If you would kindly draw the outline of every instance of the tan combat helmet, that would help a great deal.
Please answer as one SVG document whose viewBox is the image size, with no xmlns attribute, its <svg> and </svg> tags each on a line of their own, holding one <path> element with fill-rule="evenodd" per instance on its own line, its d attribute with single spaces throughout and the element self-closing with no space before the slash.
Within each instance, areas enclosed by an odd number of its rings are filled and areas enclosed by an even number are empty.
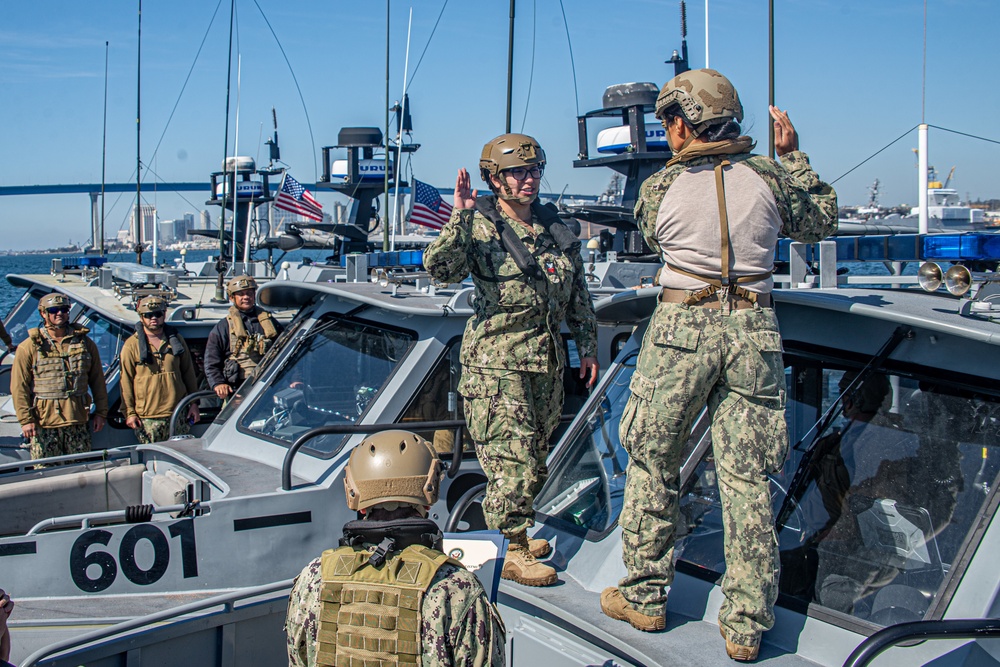
<svg viewBox="0 0 1000 667">
<path fill-rule="evenodd" d="M 246 275 L 243 275 L 232 278 L 227 284 L 227 296 L 232 297 L 235 293 L 249 289 L 257 290 L 257 284 L 254 278 Z"/>
<path fill-rule="evenodd" d="M 40 299 L 38 307 L 39 312 L 45 312 L 47 308 L 62 307 L 70 307 L 70 300 L 66 295 L 59 293 L 50 293 Z"/>
<path fill-rule="evenodd" d="M 544 151 L 534 138 L 523 134 L 511 133 L 498 136 L 485 144 L 482 151 L 479 164 L 481 176 L 484 181 L 492 185 L 490 176 L 500 177 L 500 172 L 515 167 L 529 167 L 537 165 L 543 167 L 546 161 Z M 496 193 L 503 199 L 518 201 L 523 204 L 530 203 L 536 198 L 537 194 L 531 197 L 514 197 L 505 182 L 501 192 Z"/>
<path fill-rule="evenodd" d="M 401 430 L 391 430 L 371 435 L 351 452 L 345 474 L 345 488 L 347 503 L 350 509 L 357 511 L 382 503 L 405 503 L 414 505 L 424 514 L 424 507 L 437 502 L 442 472 L 441 462 L 435 453 L 431 444 L 416 434 Z"/>
<path fill-rule="evenodd" d="M 717 71 L 710 69 L 701 69 L 684 72 L 676 76 L 665 84 L 658 95 L 655 107 L 655 114 L 661 121 L 665 120 L 666 112 L 679 110 L 681 114 L 692 127 L 696 137 L 709 127 L 731 119 L 741 122 L 743 118 L 743 108 L 736 90 L 730 81 Z"/>
<path fill-rule="evenodd" d="M 140 300 L 136 308 L 137 313 L 141 314 L 159 311 L 166 311 L 167 303 L 162 297 L 156 296 L 149 296 Z"/>
</svg>

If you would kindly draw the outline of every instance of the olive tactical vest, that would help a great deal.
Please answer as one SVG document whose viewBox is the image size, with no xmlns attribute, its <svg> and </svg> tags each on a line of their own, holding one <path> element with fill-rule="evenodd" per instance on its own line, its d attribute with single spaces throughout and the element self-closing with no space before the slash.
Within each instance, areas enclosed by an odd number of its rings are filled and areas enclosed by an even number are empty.
<svg viewBox="0 0 1000 667">
<path fill-rule="evenodd" d="M 263 335 L 257 334 L 249 334 L 243 322 L 238 309 L 234 306 L 229 309 L 227 316 L 230 336 L 230 358 L 235 360 L 239 364 L 241 371 L 241 380 L 245 378 L 247 374 L 254 370 L 262 358 L 272 340 L 277 337 L 278 333 L 271 314 L 266 311 L 258 309 L 257 319 L 263 330 Z"/>
<path fill-rule="evenodd" d="M 72 397 L 85 397 L 88 391 L 88 378 L 92 357 L 86 345 L 86 335 L 89 329 L 72 324 L 71 333 L 62 340 L 62 351 L 58 350 L 49 335 L 40 328 L 29 329 L 29 338 L 36 347 L 36 352 L 33 370 L 33 393 L 36 400 L 60 400 Z"/>
<path fill-rule="evenodd" d="M 462 567 L 459 562 L 438 551 L 419 545 L 411 545 L 389 557 L 381 567 L 368 565 L 371 551 L 353 547 L 342 547 L 325 551 L 322 555 L 321 611 L 318 628 L 317 667 L 361 667 L 419 665 L 421 652 L 421 607 L 425 593 L 439 568 L 446 563 Z"/>
</svg>

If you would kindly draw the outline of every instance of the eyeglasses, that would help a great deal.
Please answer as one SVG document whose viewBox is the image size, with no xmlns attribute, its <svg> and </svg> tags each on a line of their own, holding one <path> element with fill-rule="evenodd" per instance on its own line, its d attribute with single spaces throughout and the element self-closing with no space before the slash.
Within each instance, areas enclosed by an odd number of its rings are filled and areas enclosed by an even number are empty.
<svg viewBox="0 0 1000 667">
<path fill-rule="evenodd" d="M 68 314 L 70 310 L 70 306 L 59 306 L 57 307 L 50 307 L 46 309 L 46 312 L 51 315 L 60 314 Z"/>
<path fill-rule="evenodd" d="M 142 313 L 142 317 L 148 319 L 163 318 L 166 312 L 162 310 L 158 310 L 156 311 L 151 311 L 146 313 Z"/>
<path fill-rule="evenodd" d="M 541 178 L 544 168 L 542 165 L 536 165 L 529 168 L 525 167 L 516 167 L 504 170 L 504 173 L 511 176 L 518 181 L 523 181 L 530 175 L 531 177 L 536 179 Z"/>
</svg>

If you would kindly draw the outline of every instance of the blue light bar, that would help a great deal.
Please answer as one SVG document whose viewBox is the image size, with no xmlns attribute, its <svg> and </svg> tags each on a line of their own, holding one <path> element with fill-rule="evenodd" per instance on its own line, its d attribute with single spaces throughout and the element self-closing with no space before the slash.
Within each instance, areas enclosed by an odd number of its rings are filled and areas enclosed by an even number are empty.
<svg viewBox="0 0 1000 667">
<path fill-rule="evenodd" d="M 963 234 L 951 234 L 929 235 L 923 238 L 923 258 L 927 260 L 956 261 L 969 260 L 983 260 L 1000 261 L 1000 234 L 990 233 L 967 233 Z"/>
<path fill-rule="evenodd" d="M 836 244 L 837 262 L 865 261 L 891 261 L 908 262 L 925 260 L 946 261 L 981 260 L 1000 261 L 1000 233 L 986 232 L 973 232 L 956 234 L 899 234 L 856 236 L 836 236 L 828 239 Z M 791 239 L 783 238 L 778 241 L 775 256 L 775 262 L 789 262 Z M 805 261 L 809 262 L 816 261 L 818 256 L 811 244 L 807 249 Z"/>
</svg>

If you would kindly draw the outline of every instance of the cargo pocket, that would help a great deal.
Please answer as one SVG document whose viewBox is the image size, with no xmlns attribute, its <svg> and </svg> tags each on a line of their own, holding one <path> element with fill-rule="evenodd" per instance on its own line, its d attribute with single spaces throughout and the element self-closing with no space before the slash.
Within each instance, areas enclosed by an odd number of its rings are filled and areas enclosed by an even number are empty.
<svg viewBox="0 0 1000 667">
<path fill-rule="evenodd" d="M 674 316 L 686 311 L 682 309 L 676 313 L 672 311 L 668 313 L 657 313 L 654 317 L 647 335 L 649 342 L 659 347 L 664 347 L 687 351 L 697 350 L 701 333 L 700 329 L 693 327 L 689 321 L 681 321 L 680 317 Z"/>
<path fill-rule="evenodd" d="M 631 378 L 630 385 L 631 395 L 623 412 L 619 428 L 619 435 L 620 441 L 631 458 L 641 457 L 641 448 L 643 444 L 650 436 L 648 429 L 651 404 L 657 384 L 636 371 Z"/>
<path fill-rule="evenodd" d="M 767 403 L 769 407 L 783 409 L 785 401 L 785 379 L 781 340 L 780 334 L 776 331 L 762 330 L 745 332 L 745 338 L 748 348 L 748 354 L 754 355 L 755 359 L 752 365 L 754 372 L 753 392 L 754 396 Z"/>
<path fill-rule="evenodd" d="M 462 375 L 458 389 L 465 401 L 464 407 L 468 433 L 474 442 L 481 443 L 485 441 L 489 430 L 491 413 L 491 404 L 498 395 L 500 381 L 499 377 L 484 375 L 466 370 Z"/>
</svg>

